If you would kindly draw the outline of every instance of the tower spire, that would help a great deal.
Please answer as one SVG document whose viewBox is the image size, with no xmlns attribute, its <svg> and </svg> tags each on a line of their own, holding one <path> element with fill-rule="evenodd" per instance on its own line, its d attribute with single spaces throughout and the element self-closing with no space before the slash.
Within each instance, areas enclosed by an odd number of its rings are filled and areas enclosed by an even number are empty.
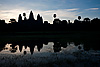
<svg viewBox="0 0 100 67">
<path fill-rule="evenodd" d="M 29 16 L 29 20 L 30 22 L 34 22 L 35 19 L 34 18 L 33 12 L 31 11 Z"/>
</svg>

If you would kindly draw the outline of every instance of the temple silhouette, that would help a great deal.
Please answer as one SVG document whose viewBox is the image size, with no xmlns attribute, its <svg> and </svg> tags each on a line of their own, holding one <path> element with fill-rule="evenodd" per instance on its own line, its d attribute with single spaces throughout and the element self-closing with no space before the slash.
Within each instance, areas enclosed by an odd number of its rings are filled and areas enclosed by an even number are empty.
<svg viewBox="0 0 100 67">
<path fill-rule="evenodd" d="M 56 14 L 54 14 L 53 18 L 54 16 L 53 24 L 51 24 L 47 21 L 43 21 L 42 15 L 41 17 L 39 13 L 37 16 L 37 20 L 34 19 L 34 16 L 32 10 L 29 15 L 29 18 L 26 18 L 26 13 L 23 13 L 24 19 L 22 19 L 22 15 L 20 14 L 19 13 L 18 21 L 17 23 L 16 19 L 10 19 L 9 23 L 10 22 L 12 22 L 8 24 L 4 22 L 6 21 L 4 20 L 0 20 L 0 32 L 21 32 L 19 31 L 23 32 L 30 31 L 28 32 L 39 31 L 100 31 L 100 19 L 96 18 L 92 19 L 92 20 L 88 18 L 84 18 L 82 22 L 80 19 L 81 19 L 81 16 L 78 16 L 78 19 L 76 19 L 75 18 L 74 23 L 70 22 L 70 20 L 61 20 L 58 18 L 56 18 Z"/>
</svg>

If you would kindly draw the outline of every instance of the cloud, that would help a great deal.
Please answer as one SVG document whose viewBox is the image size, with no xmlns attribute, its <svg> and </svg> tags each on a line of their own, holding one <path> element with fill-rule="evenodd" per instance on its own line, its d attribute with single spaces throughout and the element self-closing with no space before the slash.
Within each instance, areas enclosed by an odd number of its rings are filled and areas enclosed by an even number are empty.
<svg viewBox="0 0 100 67">
<path fill-rule="evenodd" d="M 78 15 L 82 12 L 78 12 L 78 8 L 74 8 L 72 9 L 65 9 L 51 10 L 44 11 L 42 10 L 35 10 L 34 13 L 36 14 L 40 13 L 39 14 L 43 16 L 44 20 L 46 20 L 50 22 L 51 24 L 53 21 L 53 14 L 57 14 L 57 19 L 59 17 L 62 21 L 64 19 L 65 20 L 69 20 L 73 21 L 77 16 Z"/>
<path fill-rule="evenodd" d="M 78 12 L 78 8 L 75 8 L 71 9 L 64 9 L 50 10 L 33 10 L 33 13 L 36 20 L 37 18 L 37 14 L 39 14 L 43 17 L 44 21 L 49 21 L 51 24 L 53 21 L 53 14 L 57 14 L 57 18 L 58 16 L 61 20 L 65 19 L 63 20 L 69 20 L 73 21 L 77 16 L 77 15 L 81 14 Z M 27 16 L 28 19 L 29 15 L 29 12 L 32 10 L 22 9 L 15 9 L 11 10 L 0 10 L 0 19 L 5 19 L 7 23 L 11 18 L 16 18 L 14 19 L 18 20 L 18 16 L 19 14 L 23 14 L 25 12 Z"/>
<path fill-rule="evenodd" d="M 90 10 L 98 10 L 100 8 L 90 8 L 88 9 L 84 9 L 89 11 Z"/>
</svg>

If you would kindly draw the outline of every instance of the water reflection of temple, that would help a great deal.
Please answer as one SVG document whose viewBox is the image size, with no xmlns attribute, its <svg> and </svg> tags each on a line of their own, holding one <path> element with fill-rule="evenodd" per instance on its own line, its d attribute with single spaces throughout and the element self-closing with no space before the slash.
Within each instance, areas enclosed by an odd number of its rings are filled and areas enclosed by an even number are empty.
<svg viewBox="0 0 100 67">
<path fill-rule="evenodd" d="M 19 42 L 9 42 L 8 44 L 10 44 L 10 46 L 9 47 L 4 47 L 8 45 L 6 43 L 2 43 L 0 44 L 0 53 L 1 51 L 9 49 L 9 50 L 11 53 L 16 53 L 19 50 L 19 52 L 23 52 L 24 54 L 27 54 L 27 50 L 29 50 L 30 53 L 33 54 L 35 52 L 36 48 L 38 52 L 41 52 L 41 51 L 44 48 L 45 45 L 47 45 L 48 46 L 49 41 L 19 41 Z M 76 45 L 77 49 L 80 49 L 80 50 L 83 49 L 83 46 L 80 46 L 81 44 L 80 42 L 59 42 L 59 41 L 53 41 L 51 45 L 54 45 L 52 46 L 53 52 L 59 52 L 62 51 L 62 48 L 69 48 L 69 46 L 71 46 L 73 44 L 74 48 Z M 99 48 L 97 48 L 97 46 L 95 45 L 93 46 L 92 43 L 91 46 L 90 45 L 88 45 L 86 43 L 84 44 L 84 49 L 87 50 L 91 49 L 91 48 L 95 50 L 99 50 Z M 85 45 L 86 44 L 86 45 Z M 95 46 L 95 47 L 94 47 Z"/>
<path fill-rule="evenodd" d="M 37 46 L 38 51 L 40 51 L 43 47 L 43 43 L 41 42 L 35 42 L 27 41 L 29 42 L 24 42 L 12 43 L 11 47 L 13 48 L 11 49 L 17 49 L 14 47 L 18 44 L 19 47 L 16 48 L 19 49 L 20 52 L 22 52 L 23 48 L 24 45 L 24 49 L 27 49 L 27 47 L 31 48 L 28 50 L 32 53 L 30 54 L 33 54 L 35 46 Z M 26 51 L 24 51 L 24 54 L 26 54 Z"/>
</svg>

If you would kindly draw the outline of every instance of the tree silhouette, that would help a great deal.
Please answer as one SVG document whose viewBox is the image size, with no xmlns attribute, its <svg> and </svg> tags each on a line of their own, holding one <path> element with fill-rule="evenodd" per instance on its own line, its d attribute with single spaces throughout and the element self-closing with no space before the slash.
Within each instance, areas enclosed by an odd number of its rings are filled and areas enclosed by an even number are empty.
<svg viewBox="0 0 100 67">
<path fill-rule="evenodd" d="M 26 13 L 23 13 L 24 19 L 25 21 L 26 19 Z"/>
<path fill-rule="evenodd" d="M 23 16 L 26 17 L 26 13 L 23 13 Z"/>
<path fill-rule="evenodd" d="M 56 18 L 56 14 L 54 14 L 53 17 Z"/>
<path fill-rule="evenodd" d="M 84 21 L 89 22 L 91 20 L 88 18 L 84 18 Z"/>
<path fill-rule="evenodd" d="M 81 16 L 78 16 L 79 21 L 81 18 Z"/>
</svg>

